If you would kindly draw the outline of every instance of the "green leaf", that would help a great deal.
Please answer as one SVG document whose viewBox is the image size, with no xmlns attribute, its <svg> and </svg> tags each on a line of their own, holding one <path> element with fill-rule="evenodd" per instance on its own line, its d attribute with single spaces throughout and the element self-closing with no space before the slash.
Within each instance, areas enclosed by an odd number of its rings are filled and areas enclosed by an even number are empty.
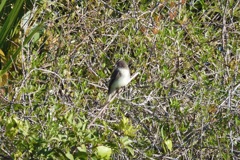
<svg viewBox="0 0 240 160">
<path fill-rule="evenodd" d="M 74 159 L 73 155 L 69 152 L 67 152 L 66 157 L 71 160 L 75 160 Z"/>
<path fill-rule="evenodd" d="M 121 137 L 120 140 L 124 147 L 125 147 L 133 142 L 131 141 L 133 140 L 128 139 L 130 138 L 126 136 L 125 137 Z"/>
<path fill-rule="evenodd" d="M 170 140 L 166 140 L 165 143 L 169 151 L 172 151 L 172 141 Z"/>
<path fill-rule="evenodd" d="M 88 159 L 88 155 L 86 149 L 87 148 L 83 145 L 80 146 L 82 147 L 77 147 L 78 151 L 79 149 L 79 153 L 77 157 L 77 158 L 84 159 Z"/>
<path fill-rule="evenodd" d="M 28 125 L 27 121 L 19 121 L 18 126 L 19 130 L 21 130 L 23 135 L 26 136 L 28 135 L 29 129 L 29 123 Z"/>
<path fill-rule="evenodd" d="M 164 126 L 162 126 L 161 129 L 161 135 L 163 139 L 165 139 L 164 132 L 163 128 L 164 130 Z"/>
<path fill-rule="evenodd" d="M 73 113 L 66 114 L 67 117 L 67 121 L 71 124 L 73 124 Z"/>
<path fill-rule="evenodd" d="M 8 35 L 12 29 L 13 25 L 18 17 L 18 14 L 22 6 L 24 1 L 23 0 L 19 0 L 15 2 L 17 3 L 15 4 L 14 5 L 14 6 L 12 10 L 8 16 L 5 23 L 4 24 L 0 32 L 0 48 L 2 48 L 4 44 L 4 42 L 5 42 Z M 5 2 L 1 3 L 1 6 L 3 3 Z"/>
<path fill-rule="evenodd" d="M 126 147 L 126 148 L 130 153 L 133 157 L 134 156 L 134 152 L 133 148 L 132 148 L 129 146 Z"/>
<path fill-rule="evenodd" d="M 112 153 L 112 149 L 108 147 L 104 146 L 98 146 L 97 149 L 97 154 L 99 158 L 104 159 L 110 159 L 110 157 Z"/>
<path fill-rule="evenodd" d="M 125 133 L 123 134 L 129 136 L 133 137 L 136 136 L 137 128 L 135 128 L 132 124 L 132 123 L 129 119 L 124 116 L 123 116 L 122 120 L 121 120 L 119 125 L 120 129 Z"/>
<path fill-rule="evenodd" d="M 0 6 L 0 12 L 1 12 L 7 1 L 8 0 L 2 0 Z"/>
</svg>

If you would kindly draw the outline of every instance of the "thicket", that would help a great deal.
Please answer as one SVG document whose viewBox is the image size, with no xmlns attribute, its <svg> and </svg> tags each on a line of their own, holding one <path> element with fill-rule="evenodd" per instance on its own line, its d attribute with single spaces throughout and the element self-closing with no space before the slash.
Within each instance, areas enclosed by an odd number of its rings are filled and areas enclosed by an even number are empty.
<svg viewBox="0 0 240 160">
<path fill-rule="evenodd" d="M 51 1 L 39 0 L 1 0 L 0 5 L 0 137 L 0 158 L 5 159 L 157 159 L 240 159 L 240 52 L 240 0 L 235 0 L 188 0 L 135 0 L 131 1 L 121 0 L 70 0 Z M 98 114 L 106 101 L 108 81 L 115 64 L 118 59 L 123 59 L 128 62 L 132 74 L 140 72 L 114 101 L 109 104 L 108 108 L 94 123 L 92 127 L 88 126 Z"/>
</svg>

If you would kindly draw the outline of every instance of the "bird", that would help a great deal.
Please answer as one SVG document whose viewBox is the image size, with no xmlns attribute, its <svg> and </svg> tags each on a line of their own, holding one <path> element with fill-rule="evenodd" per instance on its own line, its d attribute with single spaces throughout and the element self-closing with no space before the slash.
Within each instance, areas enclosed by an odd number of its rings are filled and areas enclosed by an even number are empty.
<svg viewBox="0 0 240 160">
<path fill-rule="evenodd" d="M 116 66 L 111 76 L 109 83 L 108 90 L 108 94 L 109 98 L 110 98 L 112 94 L 120 88 L 126 86 L 130 81 L 130 70 L 127 63 L 123 60 L 119 60 L 118 62 L 117 60 Z"/>
</svg>

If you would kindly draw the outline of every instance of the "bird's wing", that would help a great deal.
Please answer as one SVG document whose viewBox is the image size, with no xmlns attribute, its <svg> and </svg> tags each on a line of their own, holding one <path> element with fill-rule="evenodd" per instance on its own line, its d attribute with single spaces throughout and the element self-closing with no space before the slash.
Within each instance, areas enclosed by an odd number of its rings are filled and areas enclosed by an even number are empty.
<svg viewBox="0 0 240 160">
<path fill-rule="evenodd" d="M 117 79 L 121 76 L 121 74 L 118 68 L 116 68 L 112 74 L 111 77 L 109 84 L 108 90 L 108 94 L 111 94 L 113 91 L 111 87 L 112 87 L 112 85 L 115 81 Z"/>
</svg>

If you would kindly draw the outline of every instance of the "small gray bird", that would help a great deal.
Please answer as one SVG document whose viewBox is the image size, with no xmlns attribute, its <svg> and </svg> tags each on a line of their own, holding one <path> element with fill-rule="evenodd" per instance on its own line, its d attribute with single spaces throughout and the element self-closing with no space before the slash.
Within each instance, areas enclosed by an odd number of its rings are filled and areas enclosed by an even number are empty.
<svg viewBox="0 0 240 160">
<path fill-rule="evenodd" d="M 129 83 L 130 79 L 130 71 L 128 66 L 126 62 L 122 60 L 120 60 L 116 63 L 116 67 L 111 76 L 110 82 L 109 83 L 108 92 L 109 98 L 111 94 L 120 88 L 125 86 Z"/>
</svg>

